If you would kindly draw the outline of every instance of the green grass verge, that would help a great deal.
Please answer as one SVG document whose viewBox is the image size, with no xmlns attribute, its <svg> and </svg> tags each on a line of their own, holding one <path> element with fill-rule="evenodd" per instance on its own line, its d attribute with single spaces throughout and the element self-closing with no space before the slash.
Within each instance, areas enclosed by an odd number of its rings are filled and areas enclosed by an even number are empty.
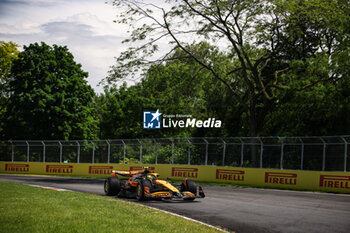
<svg viewBox="0 0 350 233">
<path fill-rule="evenodd" d="M 209 227 L 168 214 L 161 212 L 133 203 L 116 199 L 117 198 L 99 196 L 91 194 L 72 192 L 61 192 L 33 187 L 19 184 L 0 182 L 0 232 L 9 232 L 13 233 L 18 232 L 33 232 L 37 233 L 44 232 L 121 232 L 125 233 L 160 232 L 218 232 L 217 230 Z"/>
</svg>

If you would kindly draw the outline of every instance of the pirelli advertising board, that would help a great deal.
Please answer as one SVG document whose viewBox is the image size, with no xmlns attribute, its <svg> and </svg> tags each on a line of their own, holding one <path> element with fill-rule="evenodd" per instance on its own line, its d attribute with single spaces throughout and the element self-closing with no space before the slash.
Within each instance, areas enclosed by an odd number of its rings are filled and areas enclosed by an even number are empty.
<svg viewBox="0 0 350 233">
<path fill-rule="evenodd" d="M 332 172 L 310 171 L 284 170 L 247 168 L 229 167 L 205 166 L 175 165 L 168 165 L 110 164 L 90 164 L 40 163 L 0 162 L 0 173 L 25 174 L 56 175 L 83 176 L 106 177 L 114 170 L 138 170 L 146 166 L 152 171 L 159 173 L 162 179 L 169 177 L 176 180 L 191 179 L 198 181 L 212 182 L 229 183 L 240 185 L 250 185 L 260 187 L 291 189 L 317 191 L 324 191 L 342 193 L 350 193 L 350 172 Z"/>
</svg>

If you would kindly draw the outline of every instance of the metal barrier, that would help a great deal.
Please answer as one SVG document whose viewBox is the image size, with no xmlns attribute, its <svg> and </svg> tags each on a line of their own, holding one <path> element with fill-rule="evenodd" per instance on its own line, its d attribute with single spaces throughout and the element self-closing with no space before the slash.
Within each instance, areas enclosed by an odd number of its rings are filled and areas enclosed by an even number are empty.
<svg viewBox="0 0 350 233">
<path fill-rule="evenodd" d="M 350 136 L 346 136 L 316 137 L 264 137 L 254 138 L 250 137 L 230 138 L 157 138 L 135 139 L 102 140 L 84 141 L 80 140 L 68 141 L 35 141 L 31 140 L 13 141 L 0 141 L 0 161 L 24 162 L 95 163 L 147 164 L 170 164 L 205 165 L 284 169 L 328 171 L 348 171 L 350 167 L 349 148 Z"/>
</svg>

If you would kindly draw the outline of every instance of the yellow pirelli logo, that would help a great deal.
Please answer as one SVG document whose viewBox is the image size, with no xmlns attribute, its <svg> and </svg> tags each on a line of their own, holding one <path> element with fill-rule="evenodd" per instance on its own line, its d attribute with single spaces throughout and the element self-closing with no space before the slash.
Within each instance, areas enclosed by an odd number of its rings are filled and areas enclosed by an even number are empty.
<svg viewBox="0 0 350 233">
<path fill-rule="evenodd" d="M 16 172 L 29 172 L 29 169 L 30 165 L 28 164 L 18 164 L 12 163 L 10 164 L 5 164 L 5 171 Z"/>
<path fill-rule="evenodd" d="M 220 169 L 216 169 L 216 179 L 219 180 L 239 181 L 244 181 L 244 179 L 245 171 L 239 170 L 230 170 Z"/>
<path fill-rule="evenodd" d="M 295 173 L 289 173 L 271 172 L 265 172 L 265 183 L 276 184 L 292 185 L 296 185 L 297 183 L 297 174 Z"/>
<path fill-rule="evenodd" d="M 111 174 L 113 169 L 113 166 L 89 166 L 89 174 L 99 174 L 104 175 Z"/>
<path fill-rule="evenodd" d="M 68 173 L 69 174 L 73 173 L 73 165 L 46 165 L 46 173 L 53 173 L 64 174 Z"/>
<path fill-rule="evenodd" d="M 337 188 L 346 189 L 350 189 L 350 176 L 346 176 L 330 175 L 320 175 L 320 187 L 329 188 Z"/>
<path fill-rule="evenodd" d="M 172 170 L 172 176 L 175 177 L 192 178 L 197 178 L 198 176 L 198 168 L 189 168 L 173 167 Z"/>
<path fill-rule="evenodd" d="M 128 170 L 132 171 L 143 170 L 144 168 L 144 166 L 130 166 L 130 169 Z M 148 170 L 151 171 L 155 171 L 155 167 L 148 167 Z"/>
</svg>

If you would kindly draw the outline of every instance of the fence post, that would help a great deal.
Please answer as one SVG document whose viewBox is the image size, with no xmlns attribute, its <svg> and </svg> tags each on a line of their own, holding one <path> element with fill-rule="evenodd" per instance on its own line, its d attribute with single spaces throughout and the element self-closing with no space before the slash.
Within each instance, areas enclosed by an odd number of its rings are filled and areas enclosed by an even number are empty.
<svg viewBox="0 0 350 233">
<path fill-rule="evenodd" d="M 142 164 L 142 142 L 138 139 L 136 140 L 139 142 L 140 146 L 139 159 L 139 163 Z"/>
<path fill-rule="evenodd" d="M 62 163 L 62 143 L 59 141 L 58 141 L 60 149 L 59 151 L 61 152 L 59 152 L 60 156 L 60 163 Z"/>
<path fill-rule="evenodd" d="M 46 146 L 44 142 L 45 141 L 41 141 L 41 142 L 43 146 L 43 163 L 45 163 L 45 158 Z"/>
<path fill-rule="evenodd" d="M 30 150 L 30 146 L 28 142 L 29 141 L 26 141 L 27 147 L 27 162 L 29 162 L 29 156 Z"/>
<path fill-rule="evenodd" d="M 244 159 L 244 142 L 240 137 L 239 139 L 241 142 L 241 161 L 240 166 L 243 167 Z"/>
<path fill-rule="evenodd" d="M 12 141 L 8 141 L 11 143 L 11 161 L 14 162 L 14 145 Z"/>
<path fill-rule="evenodd" d="M 153 139 L 153 140 L 155 144 L 155 164 L 157 164 L 158 150 L 158 144 L 156 140 L 157 139 Z"/>
<path fill-rule="evenodd" d="M 123 146 L 123 164 L 125 164 L 126 150 L 126 145 L 124 141 L 125 140 L 122 140 Z"/>
<path fill-rule="evenodd" d="M 95 155 L 95 143 L 94 145 L 93 141 L 91 141 L 92 147 L 92 163 L 94 163 Z"/>
<path fill-rule="evenodd" d="M 221 137 L 221 139 L 223 143 L 223 151 L 222 162 L 222 166 L 226 165 L 225 164 L 225 160 L 226 148 L 226 143 Z"/>
<path fill-rule="evenodd" d="M 188 142 L 188 165 L 190 165 L 191 164 L 190 159 L 191 161 L 191 143 L 189 139 L 187 137 L 186 139 Z"/>
<path fill-rule="evenodd" d="M 344 172 L 348 171 L 347 170 L 347 150 L 348 144 L 345 138 L 341 137 L 344 142 Z"/>
<path fill-rule="evenodd" d="M 202 139 L 204 140 L 206 144 L 205 157 L 205 165 L 207 165 L 208 161 L 208 148 L 209 144 L 207 140 L 204 138 Z"/>
<path fill-rule="evenodd" d="M 298 139 L 300 140 L 301 144 L 301 157 L 300 166 L 300 170 L 303 170 L 303 166 L 304 156 L 304 143 L 302 139 L 302 138 L 299 137 Z"/>
<path fill-rule="evenodd" d="M 322 164 L 322 171 L 325 171 L 325 167 L 326 153 L 326 143 L 324 139 L 322 138 L 320 138 L 323 143 L 323 149 Z"/>
<path fill-rule="evenodd" d="M 80 163 L 80 145 L 78 141 L 76 141 L 77 145 L 77 163 Z"/>
<path fill-rule="evenodd" d="M 171 139 L 172 145 L 172 151 L 171 164 L 174 164 L 174 142 L 173 138 Z"/>
<path fill-rule="evenodd" d="M 109 165 L 110 161 L 110 144 L 108 140 L 106 140 L 107 146 L 108 147 L 107 150 L 107 162 Z"/>
<path fill-rule="evenodd" d="M 278 137 L 281 141 L 282 142 L 281 145 L 280 161 L 280 169 L 283 170 L 283 166 L 284 152 L 284 143 L 283 138 Z"/>
<path fill-rule="evenodd" d="M 263 142 L 260 137 L 258 138 L 260 142 L 260 150 L 261 148 L 260 155 L 260 168 L 264 167 L 263 166 L 263 154 L 264 146 Z"/>
</svg>

